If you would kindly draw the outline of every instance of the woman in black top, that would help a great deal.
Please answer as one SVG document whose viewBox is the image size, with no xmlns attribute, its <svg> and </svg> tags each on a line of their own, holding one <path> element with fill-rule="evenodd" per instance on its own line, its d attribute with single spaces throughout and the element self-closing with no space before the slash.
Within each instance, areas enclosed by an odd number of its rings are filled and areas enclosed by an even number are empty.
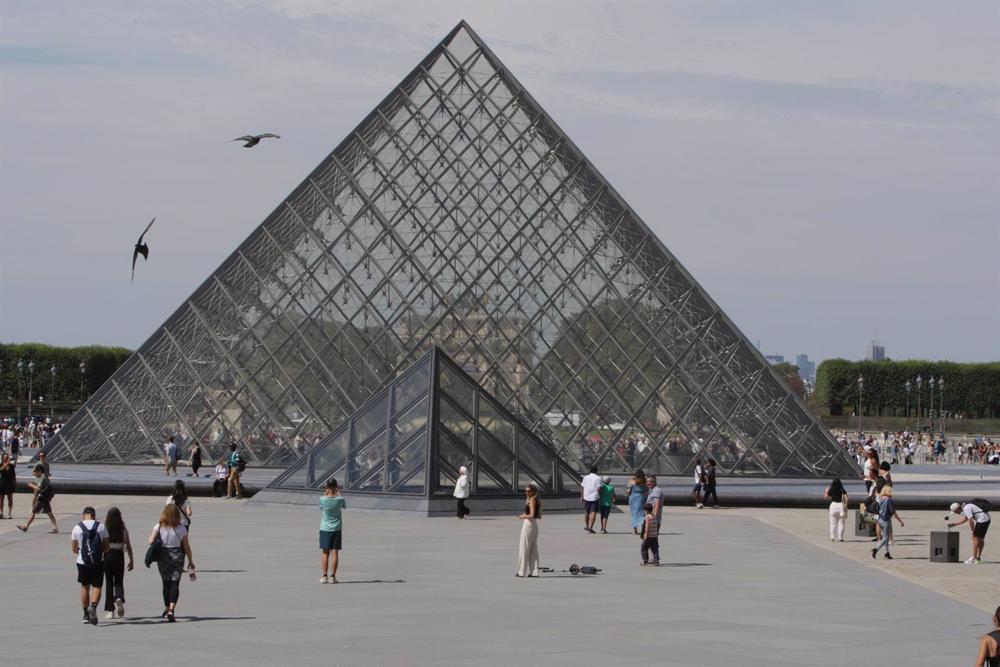
<svg viewBox="0 0 1000 667">
<path fill-rule="evenodd" d="M 192 444 L 190 462 L 190 466 L 194 477 L 199 477 L 199 470 L 202 465 L 202 455 L 199 443 L 195 440 Z"/>
<path fill-rule="evenodd" d="M 1000 667 L 1000 607 L 998 607 L 993 617 L 993 621 L 996 629 L 981 638 L 979 654 L 977 658 L 976 667 Z"/>
<path fill-rule="evenodd" d="M 5 518 L 3 513 L 4 501 L 6 498 L 8 510 L 6 518 L 13 518 L 13 497 L 16 486 L 16 468 L 9 456 L 5 453 L 0 460 L 0 519 Z"/>
<path fill-rule="evenodd" d="M 838 541 L 843 542 L 849 500 L 847 492 L 839 478 L 835 478 L 825 492 L 825 498 L 830 500 L 829 511 L 830 537 L 831 542 Z"/>
</svg>

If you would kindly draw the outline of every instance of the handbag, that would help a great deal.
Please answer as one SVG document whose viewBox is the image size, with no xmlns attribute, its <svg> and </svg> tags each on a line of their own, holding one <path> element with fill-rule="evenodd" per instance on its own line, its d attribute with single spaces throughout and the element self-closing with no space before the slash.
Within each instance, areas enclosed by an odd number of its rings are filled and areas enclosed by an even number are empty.
<svg viewBox="0 0 1000 667">
<path fill-rule="evenodd" d="M 155 539 L 148 547 L 145 555 L 144 562 L 146 567 L 149 568 L 153 562 L 158 562 L 162 548 L 162 542 L 158 533 Z"/>
</svg>

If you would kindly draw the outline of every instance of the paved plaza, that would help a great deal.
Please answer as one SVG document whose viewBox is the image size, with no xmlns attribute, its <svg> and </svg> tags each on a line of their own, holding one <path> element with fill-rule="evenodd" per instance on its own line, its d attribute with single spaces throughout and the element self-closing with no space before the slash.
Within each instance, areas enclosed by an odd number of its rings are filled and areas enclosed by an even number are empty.
<svg viewBox="0 0 1000 667">
<path fill-rule="evenodd" d="M 561 570 L 573 562 L 600 566 L 604 571 L 595 578 L 556 573 L 534 580 L 513 578 L 519 521 L 504 517 L 456 519 L 347 511 L 340 585 L 318 585 L 317 511 L 196 497 L 192 541 L 199 581 L 183 581 L 176 625 L 162 623 L 158 574 L 140 565 L 126 576 L 127 617 L 93 627 L 81 624 L 68 534 L 82 505 L 92 502 L 102 516 L 111 503 L 119 504 L 133 533 L 139 559 L 164 497 L 109 497 L 60 495 L 54 500 L 63 534 L 47 535 L 44 520 L 23 536 L 9 520 L 0 524 L 0 577 L 5 605 L 0 634 L 6 664 L 87 665 L 269 664 L 380 665 L 427 664 L 462 665 L 608 664 L 715 665 L 971 664 L 977 637 L 987 630 L 1000 579 L 997 545 L 987 543 L 986 564 L 974 567 L 927 564 L 926 531 L 941 522 L 940 512 L 904 513 L 908 527 L 897 531 L 896 562 L 870 561 L 868 542 L 850 536 L 845 544 L 829 545 L 823 510 L 666 508 L 662 538 L 664 568 L 640 568 L 638 544 L 623 513 L 611 516 L 611 535 L 587 535 L 578 514 L 548 514 L 541 521 L 540 548 L 543 564 Z M 19 518 L 26 508 L 27 495 L 17 494 Z"/>
</svg>

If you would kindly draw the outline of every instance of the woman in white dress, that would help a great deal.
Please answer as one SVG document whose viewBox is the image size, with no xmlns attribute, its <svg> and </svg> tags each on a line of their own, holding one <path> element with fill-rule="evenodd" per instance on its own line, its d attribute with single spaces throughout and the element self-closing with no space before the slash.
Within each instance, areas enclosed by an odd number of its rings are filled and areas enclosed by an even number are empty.
<svg viewBox="0 0 1000 667">
<path fill-rule="evenodd" d="M 522 527 L 519 545 L 519 565 L 516 577 L 539 577 L 539 560 L 537 540 L 538 536 L 538 527 L 537 523 L 541 516 L 542 505 L 535 484 L 530 484 L 525 488 L 526 498 L 525 512 L 517 516 L 522 520 Z"/>
</svg>

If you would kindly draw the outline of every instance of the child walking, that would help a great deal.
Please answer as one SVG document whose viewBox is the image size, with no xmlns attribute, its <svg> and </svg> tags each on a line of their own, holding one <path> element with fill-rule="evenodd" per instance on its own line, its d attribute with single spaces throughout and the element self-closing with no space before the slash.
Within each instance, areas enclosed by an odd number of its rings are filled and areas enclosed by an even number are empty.
<svg viewBox="0 0 1000 667">
<path fill-rule="evenodd" d="M 645 517 L 641 533 L 642 541 L 641 548 L 642 566 L 646 565 L 659 566 L 658 522 L 654 513 L 652 504 L 648 503 L 644 505 Z M 652 552 L 652 560 L 649 559 L 650 552 Z"/>
<path fill-rule="evenodd" d="M 342 511 L 346 505 L 346 500 L 342 496 L 336 480 L 332 478 L 326 484 L 324 495 L 320 499 L 320 507 L 323 513 L 319 534 L 319 540 L 322 557 L 321 561 L 322 573 L 319 583 L 337 584 L 336 575 L 339 563 L 339 552 L 342 547 Z"/>
<path fill-rule="evenodd" d="M 34 482 L 29 482 L 28 486 L 33 492 L 32 510 L 27 521 L 24 525 L 18 525 L 17 528 L 26 533 L 38 513 L 43 513 L 47 515 L 52 525 L 50 533 L 55 534 L 59 532 L 58 525 L 51 508 L 51 501 L 54 494 L 44 464 L 38 462 L 33 469 Z"/>
</svg>

